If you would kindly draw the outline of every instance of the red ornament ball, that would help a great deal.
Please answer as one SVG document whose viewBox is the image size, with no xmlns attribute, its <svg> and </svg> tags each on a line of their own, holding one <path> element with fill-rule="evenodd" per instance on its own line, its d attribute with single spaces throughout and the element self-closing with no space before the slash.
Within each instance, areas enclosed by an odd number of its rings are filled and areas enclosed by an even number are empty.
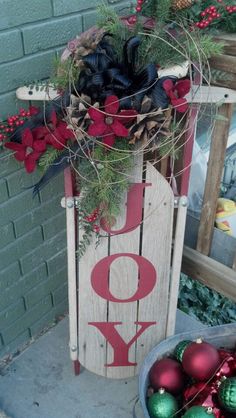
<svg viewBox="0 0 236 418">
<path fill-rule="evenodd" d="M 182 368 L 181 364 L 176 361 L 169 358 L 164 358 L 155 362 L 150 371 L 149 377 L 151 386 L 156 390 L 163 388 L 168 392 L 175 395 L 181 393 L 185 385 L 186 377 Z"/>
<path fill-rule="evenodd" d="M 190 343 L 184 352 L 182 364 L 185 371 L 188 375 L 195 379 L 199 381 L 205 381 L 214 376 L 220 364 L 220 357 L 218 352 L 216 348 L 210 344 L 201 340 L 197 340 L 197 342 Z"/>
<path fill-rule="evenodd" d="M 231 377 L 236 375 L 236 360 L 235 356 L 231 355 L 228 355 L 228 357 L 224 358 L 221 357 L 221 352 L 219 352 L 219 353 L 221 360 L 221 364 L 222 364 L 220 368 L 217 372 L 216 375 L 216 379 L 220 380 L 222 376 L 223 377 Z"/>
<path fill-rule="evenodd" d="M 193 406 L 201 406 L 205 408 L 210 408 L 213 412 L 215 418 L 223 418 L 221 414 L 220 407 L 217 394 L 218 388 L 217 384 L 212 383 L 207 385 L 206 383 L 202 382 L 198 382 L 191 386 L 186 388 L 183 393 L 184 401 L 184 406 L 187 410 Z"/>
</svg>

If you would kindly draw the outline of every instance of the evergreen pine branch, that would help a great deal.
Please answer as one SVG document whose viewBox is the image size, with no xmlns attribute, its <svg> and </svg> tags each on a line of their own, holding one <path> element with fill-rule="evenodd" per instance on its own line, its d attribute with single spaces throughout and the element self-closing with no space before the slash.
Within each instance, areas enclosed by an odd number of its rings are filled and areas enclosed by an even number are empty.
<svg viewBox="0 0 236 418">
<path fill-rule="evenodd" d="M 223 42 L 215 42 L 212 36 L 210 35 L 206 35 L 206 34 L 199 36 L 199 35 L 198 31 L 196 33 L 192 35 L 195 41 L 195 45 L 192 41 L 188 43 L 188 48 L 189 56 L 190 56 L 192 60 L 199 60 L 199 55 L 200 53 L 201 60 L 204 62 L 212 56 L 215 55 L 219 55 L 223 52 L 224 44 Z"/>
<path fill-rule="evenodd" d="M 144 2 L 143 10 L 143 14 L 157 19 L 158 23 L 163 23 L 168 21 L 170 14 L 171 10 L 172 0 L 148 0 L 145 4 Z"/>
<path fill-rule="evenodd" d="M 42 170 L 44 172 L 52 165 L 55 160 L 60 154 L 63 151 L 59 150 L 58 150 L 52 147 L 49 147 L 40 158 L 38 164 L 39 166 Z"/>
<path fill-rule="evenodd" d="M 232 81 L 234 78 L 233 74 L 229 73 L 228 73 L 225 71 L 220 70 L 212 68 L 211 69 L 211 78 L 212 82 L 217 82 L 217 80 Z"/>
<path fill-rule="evenodd" d="M 105 217 L 108 221 L 113 217 L 118 215 L 120 210 L 120 205 L 122 201 L 124 193 L 127 191 L 129 184 L 129 180 L 128 176 L 133 164 L 133 159 L 132 154 L 117 150 L 113 150 L 110 152 L 105 151 L 103 146 L 98 146 L 94 149 L 93 156 L 93 161 L 98 171 L 96 171 L 90 161 L 86 159 L 84 159 L 79 163 L 78 170 L 81 175 L 78 179 L 81 196 L 79 204 L 80 208 L 80 214 L 83 219 L 92 214 L 97 209 L 99 209 L 99 217 Z"/>
<path fill-rule="evenodd" d="M 52 84 L 53 85 L 55 89 L 61 90 L 65 90 L 72 81 L 77 79 L 79 72 L 78 68 L 74 66 L 71 57 L 64 61 L 61 61 L 60 57 L 56 57 L 53 63 L 53 67 L 54 67 L 52 76 L 50 78 L 50 84 Z"/>
<path fill-rule="evenodd" d="M 109 34 L 113 35 L 110 41 L 117 53 L 118 57 L 122 56 L 123 47 L 124 43 L 131 35 L 129 29 L 123 24 L 115 10 L 110 7 L 104 3 L 100 4 L 97 9 L 98 11 L 98 17 L 97 26 L 104 29 Z"/>
<path fill-rule="evenodd" d="M 86 219 L 98 209 L 98 218 L 103 217 L 109 222 L 120 213 L 120 207 L 124 194 L 127 190 L 129 185 L 128 174 L 132 167 L 133 163 L 133 156 L 129 153 L 125 153 L 122 149 L 124 145 L 123 140 L 116 143 L 116 147 L 121 147 L 122 151 L 116 150 L 109 152 L 102 146 L 97 146 L 93 152 L 93 161 L 99 172 L 99 176 L 91 163 L 88 159 L 84 159 L 79 163 L 78 170 L 81 175 L 78 179 L 80 194 L 79 205 L 78 209 L 79 215 L 79 233 L 81 237 L 79 241 L 78 256 L 83 257 L 87 247 L 91 243 L 95 232 L 97 239 L 97 246 L 99 242 L 99 233 L 93 231 L 95 226 L 97 226 L 98 219 L 90 222 Z"/>
<path fill-rule="evenodd" d="M 141 38 L 141 44 L 138 53 L 138 65 L 142 67 L 150 63 L 159 64 L 162 68 L 182 63 L 186 59 L 199 60 L 199 52 L 202 61 L 206 61 L 210 56 L 222 53 L 222 44 L 215 42 L 211 36 L 201 34 L 197 31 L 191 33 L 195 43 L 190 40 L 185 34 L 178 38 L 180 46 L 177 43 L 164 29 L 164 24 L 171 16 L 171 8 L 172 0 L 161 0 L 159 1 L 149 1 L 144 4 L 144 15 L 147 7 L 152 17 L 156 17 L 157 23 L 156 27 L 152 32 L 153 36 L 149 36 L 148 31 L 145 37 L 145 31 L 138 20 L 133 30 L 133 35 L 138 34 Z M 102 4 L 98 9 L 99 13 L 99 18 L 98 25 L 103 28 L 108 32 L 112 34 L 111 42 L 117 52 L 117 56 L 121 57 L 124 43 L 131 35 L 130 31 L 126 27 L 121 21 L 118 14 L 106 5 Z M 179 20 L 179 24 L 183 26 L 186 25 L 184 21 Z M 187 51 L 188 56 L 182 56 Z M 199 45 L 199 51 L 196 47 L 195 44 Z"/>
<path fill-rule="evenodd" d="M 165 157 L 171 156 L 174 160 L 178 160 L 180 156 L 181 152 L 181 151 L 178 144 L 174 143 L 175 142 L 170 140 L 172 139 L 169 137 L 165 137 L 167 138 L 163 138 L 160 143 L 158 149 L 159 153 L 162 158 L 167 158 Z"/>
<path fill-rule="evenodd" d="M 199 35 L 198 31 L 192 33 L 191 35 L 192 39 L 185 35 L 179 36 L 178 43 L 163 29 L 157 27 L 153 32 L 151 36 L 147 33 L 146 35 L 141 35 L 142 43 L 139 49 L 139 64 L 144 65 L 148 62 L 153 62 L 160 65 L 162 68 L 174 65 L 179 64 L 188 59 L 195 61 L 200 61 L 205 62 L 212 56 L 222 54 L 224 44 L 220 42 L 215 42 L 211 35 Z"/>
</svg>

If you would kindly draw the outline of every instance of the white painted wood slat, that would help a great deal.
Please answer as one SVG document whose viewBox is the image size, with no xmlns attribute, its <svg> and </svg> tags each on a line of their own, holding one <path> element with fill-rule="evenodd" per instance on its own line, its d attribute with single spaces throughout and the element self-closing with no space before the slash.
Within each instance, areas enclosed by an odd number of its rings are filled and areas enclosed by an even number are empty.
<svg viewBox="0 0 236 418">
<path fill-rule="evenodd" d="M 168 306 L 170 271 L 172 231 L 174 204 L 174 195 L 170 186 L 163 176 L 149 163 L 147 163 L 146 180 L 147 183 L 152 183 L 152 187 L 148 187 L 145 191 L 144 212 L 142 244 L 142 256 L 148 259 L 154 266 L 157 272 L 157 282 L 153 291 L 146 298 L 139 301 L 139 310 L 138 315 L 139 321 L 156 321 L 157 324 L 147 329 L 145 333 L 139 337 L 137 345 L 137 361 L 139 366 L 149 351 L 159 342 L 165 338 Z"/>
<path fill-rule="evenodd" d="M 78 288 L 79 293 L 78 304 L 78 322 L 79 344 L 79 353 L 78 358 L 80 363 L 87 369 L 97 374 L 104 376 L 106 375 L 106 368 L 105 368 L 107 353 L 106 344 L 102 335 L 94 326 L 88 325 L 89 322 L 101 321 L 106 323 L 107 319 L 107 301 L 102 298 L 95 293 L 91 285 L 91 273 L 97 262 L 108 255 L 108 238 L 103 238 L 100 243 L 100 244 L 96 249 L 96 240 L 95 237 L 88 247 L 86 253 L 82 256 L 78 266 L 79 283 Z M 81 229 L 78 233 L 82 233 Z"/>
</svg>

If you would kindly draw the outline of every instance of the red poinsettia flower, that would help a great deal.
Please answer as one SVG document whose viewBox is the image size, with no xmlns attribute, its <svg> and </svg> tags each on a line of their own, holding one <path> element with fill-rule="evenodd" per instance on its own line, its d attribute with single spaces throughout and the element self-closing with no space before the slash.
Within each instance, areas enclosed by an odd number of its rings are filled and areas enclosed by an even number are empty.
<svg viewBox="0 0 236 418">
<path fill-rule="evenodd" d="M 182 80 L 178 81 L 174 84 L 174 82 L 170 79 L 168 79 L 163 82 L 163 87 L 166 93 L 170 99 L 171 103 L 176 110 L 181 113 L 185 113 L 188 109 L 188 105 L 187 101 L 184 97 L 190 90 L 191 84 L 189 79 Z"/>
<path fill-rule="evenodd" d="M 49 144 L 53 147 L 59 150 L 63 150 L 68 140 L 73 138 L 74 136 L 73 132 L 67 128 L 67 123 L 57 119 L 56 111 L 53 111 L 50 120 L 46 126 L 36 128 L 32 131 L 35 137 L 40 140 L 44 139 L 45 143 Z"/>
<path fill-rule="evenodd" d="M 115 141 L 115 137 L 128 137 L 129 131 L 125 125 L 131 121 L 136 117 L 137 113 L 135 110 L 130 109 L 121 111 L 118 114 L 119 108 L 119 98 L 113 95 L 106 98 L 104 108 L 105 106 L 105 111 L 103 112 L 98 109 L 91 107 L 88 111 L 88 113 L 93 122 L 88 129 L 88 135 L 96 137 L 103 137 L 103 143 L 109 146 L 113 146 Z"/>
<path fill-rule="evenodd" d="M 28 173 L 30 173 L 34 171 L 36 167 L 36 163 L 42 154 L 46 149 L 46 143 L 41 140 L 35 140 L 31 131 L 29 128 L 24 130 L 22 137 L 22 143 L 10 142 L 5 143 L 5 147 L 14 151 L 15 151 L 14 157 L 15 155 L 16 160 L 20 161 L 24 161 L 25 168 Z"/>
</svg>

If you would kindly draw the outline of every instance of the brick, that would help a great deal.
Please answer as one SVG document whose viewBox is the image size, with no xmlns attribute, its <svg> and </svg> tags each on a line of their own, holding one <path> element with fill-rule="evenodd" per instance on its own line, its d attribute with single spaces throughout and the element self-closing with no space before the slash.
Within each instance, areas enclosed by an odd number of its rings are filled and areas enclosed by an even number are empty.
<svg viewBox="0 0 236 418">
<path fill-rule="evenodd" d="M 16 303 L 12 305 L 7 307 L 8 308 L 1 312 L 0 313 L 0 319 L 1 329 L 2 331 L 14 321 L 15 321 L 21 316 L 25 313 L 25 307 L 23 298 L 21 298 Z"/>
<path fill-rule="evenodd" d="M 7 62 L 21 58 L 24 54 L 23 49 L 21 34 L 20 30 L 10 30 L 12 31 L 0 32 L 0 63 Z"/>
<path fill-rule="evenodd" d="M 38 286 L 41 282 L 45 280 L 47 276 L 46 264 L 44 263 L 37 268 L 32 271 L 28 274 L 21 278 L 17 280 L 17 277 L 11 287 L 0 293 L 0 309 L 3 310 L 9 305 L 16 303 L 16 301 L 24 296 L 28 292 L 33 288 Z"/>
<path fill-rule="evenodd" d="M 71 13 L 83 11 L 89 8 L 97 7 L 100 2 L 100 0 L 90 0 L 88 4 L 86 1 L 76 0 L 69 0 L 71 1 L 65 0 L 53 0 L 53 5 L 54 15 L 56 16 L 65 15 Z"/>
<path fill-rule="evenodd" d="M 8 193 L 6 180 L 2 179 L 1 181 L 0 179 L 0 203 L 1 203 L 7 200 L 8 198 Z"/>
<path fill-rule="evenodd" d="M 28 26 L 22 28 L 24 46 L 26 55 L 64 44 L 66 44 L 69 40 L 74 38 L 78 33 L 82 31 L 82 19 L 81 15 L 74 15 L 68 17 L 42 22 Z"/>
<path fill-rule="evenodd" d="M 15 238 L 13 224 L 11 223 L 8 224 L 1 227 L 0 228 L 0 249 L 1 249 L 13 241 Z"/>
<path fill-rule="evenodd" d="M 98 16 L 97 11 L 93 11 L 95 10 L 88 12 L 83 14 L 83 31 L 85 31 L 96 24 Z"/>
<path fill-rule="evenodd" d="M 63 173 L 60 173 L 60 174 L 56 176 L 54 180 L 50 182 L 40 191 L 40 197 L 42 202 L 44 202 L 51 199 L 51 198 L 57 194 L 61 193 L 61 199 L 64 195 L 64 180 Z"/>
<path fill-rule="evenodd" d="M 24 192 L 14 197 L 13 197 L 3 204 L 2 203 L 1 207 L 0 226 L 7 224 L 10 221 L 12 221 L 18 218 L 20 214 L 23 214 L 39 206 L 40 202 L 39 203 L 39 198 L 36 196 L 33 200 L 32 195 L 32 191 L 28 190 Z"/>
<path fill-rule="evenodd" d="M 9 93 L 4 94 L 0 94 L 0 107 L 1 111 L 0 114 L 0 118 L 1 120 L 5 120 L 8 116 L 18 113 L 19 108 L 28 108 L 28 102 L 23 101 L 16 99 L 16 93 L 15 89 L 12 91 L 7 92 Z M 17 167 L 19 168 L 20 167 L 20 163 L 15 160 L 15 159 L 11 157 L 10 160 L 15 161 L 16 169 Z M 10 154 L 13 152 L 9 153 Z M 10 170 L 13 171 L 15 170 Z"/>
<path fill-rule="evenodd" d="M 52 292 L 53 300 L 53 305 L 55 306 L 57 305 L 65 299 L 69 298 L 68 297 L 68 287 L 67 282 L 60 286 L 59 288 Z"/>
<path fill-rule="evenodd" d="M 66 298 L 51 310 L 38 321 L 35 323 L 30 327 L 31 335 L 34 336 L 40 332 L 42 331 L 45 326 L 52 326 L 57 323 L 57 318 L 62 315 L 69 312 L 68 311 L 68 301 Z"/>
<path fill-rule="evenodd" d="M 53 65 L 54 51 L 49 51 L 45 52 L 41 52 L 41 53 L 26 57 L 16 62 L 12 61 L 12 62 L 0 65 L 0 72 L 2 75 L 0 79 L 0 93 L 7 92 L 17 88 L 23 84 L 23 85 L 27 82 L 31 82 L 34 80 L 38 80 L 47 78 L 52 72 Z"/>
<path fill-rule="evenodd" d="M 40 179 L 41 175 L 37 170 L 29 175 L 24 168 L 13 173 L 7 177 L 6 178 L 7 183 L 8 187 L 9 196 L 12 197 L 18 194 L 23 192 L 26 189 L 34 185 Z"/>
<path fill-rule="evenodd" d="M 47 264 L 48 274 L 51 275 L 58 272 L 59 271 L 64 267 L 68 268 L 67 267 L 67 251 L 68 250 L 64 249 L 63 250 L 55 255 L 50 259 L 47 262 Z"/>
<path fill-rule="evenodd" d="M 119 2 L 119 0 L 109 0 L 109 3 L 114 10 L 120 15 L 124 15 L 128 13 L 130 10 L 130 2 L 124 1 L 126 2 Z"/>
<path fill-rule="evenodd" d="M 37 335 L 38 334 L 46 327 L 48 327 L 52 326 L 56 324 L 55 320 L 55 316 L 54 309 L 52 309 L 45 315 L 36 322 L 30 327 L 30 332 L 32 337 Z"/>
<path fill-rule="evenodd" d="M 18 99 L 16 99 L 16 90 L 14 89 L 14 90 L 9 92 L 5 94 L 0 94 L 0 106 L 1 112 L 0 116 L 2 120 L 6 119 L 7 117 L 11 115 L 15 115 L 19 110 L 21 108 L 27 109 L 28 107 L 28 102 L 23 101 Z M 18 169 L 23 165 L 14 159 L 16 158 L 11 157 L 10 160 L 14 161 L 17 169 Z M 10 171 L 16 171 L 14 170 L 10 169 L 12 170 Z M 9 169 L 8 172 L 10 172 Z"/>
<path fill-rule="evenodd" d="M 32 248 L 37 248 L 43 241 L 42 232 L 41 227 L 38 227 L 23 236 L 6 247 L 0 251 L 0 270 L 6 267 L 13 262 L 20 258 L 29 253 Z M 32 267 L 35 265 L 31 262 Z"/>
<path fill-rule="evenodd" d="M 43 230 L 44 240 L 48 240 L 52 238 L 54 236 L 61 230 L 66 228 L 66 215 L 64 210 L 62 208 L 60 212 L 60 213 L 50 219 L 42 225 Z"/>
<path fill-rule="evenodd" d="M 45 19 L 52 16 L 52 11 L 51 2 L 48 0 L 40 0 L 40 4 L 38 0 L 11 0 L 10 4 L 8 0 L 0 0 L 0 8 L 1 12 L 0 17 L 0 26 L 1 30 L 8 28 L 15 27 L 26 23 L 33 22 L 40 20 Z"/>
<path fill-rule="evenodd" d="M 119 10 L 124 16 L 124 10 L 125 6 L 127 8 L 126 12 L 130 10 L 130 2 L 128 1 L 112 0 L 108 0 L 110 6 L 114 8 L 117 12 L 118 14 Z"/>
<path fill-rule="evenodd" d="M 96 24 L 99 16 L 97 10 L 93 10 L 83 13 L 83 31 L 85 31 Z M 111 7 L 119 14 L 124 14 L 124 8 L 128 6 L 130 6 L 130 4 L 126 2 L 122 2 L 118 4 L 116 4 L 119 0 L 118 1 L 114 0 L 111 0 L 110 3 Z"/>
<path fill-rule="evenodd" d="M 0 298 L 1 300 L 2 295 L 4 299 L 4 295 L 8 288 L 9 288 L 17 283 L 21 276 L 20 266 L 18 261 L 14 263 L 13 263 L 5 269 L 1 270 L 0 273 Z"/>
<path fill-rule="evenodd" d="M 54 219 L 54 216 L 59 212 L 65 211 L 60 206 L 61 196 L 57 196 L 49 201 L 43 204 L 31 211 L 25 214 L 14 221 L 14 225 L 16 237 L 19 237 L 38 225 L 41 224 L 51 218 Z M 57 230 L 55 234 L 59 231 Z M 65 217 L 65 212 L 64 215 Z"/>
<path fill-rule="evenodd" d="M 45 298 L 32 309 L 25 312 L 25 314 L 23 315 L 16 321 L 10 326 L 2 332 L 3 339 L 5 344 L 8 344 L 16 338 L 16 337 L 24 332 L 37 321 L 52 308 L 52 303 L 51 296 L 48 296 Z"/>
<path fill-rule="evenodd" d="M 13 355 L 18 353 L 21 351 L 21 347 L 30 339 L 30 332 L 28 328 L 27 330 L 26 330 L 15 338 L 8 344 L 2 347 L 4 348 L 0 350 L 0 357 L 1 357 L 8 354 L 13 354 Z"/>
<path fill-rule="evenodd" d="M 12 173 L 20 169 L 21 167 L 21 165 L 15 159 L 12 155 L 12 151 L 6 151 L 2 152 L 1 150 L 0 157 L 0 176 L 2 177 Z M 2 109 L 3 109 L 5 105 L 5 100 L 1 107 L 1 98 L 2 96 L 0 94 L 0 100 L 1 118 L 2 116 Z M 14 96 L 15 98 L 15 94 L 14 92 Z M 0 195 L 1 197 L 1 193 Z"/>
<path fill-rule="evenodd" d="M 32 266 L 36 266 L 46 261 L 54 255 L 61 251 L 61 250 L 65 248 L 66 244 L 66 232 L 67 231 L 63 230 L 50 240 L 45 242 L 34 250 L 21 258 L 20 262 L 23 273 L 26 274 L 32 270 Z"/>
<path fill-rule="evenodd" d="M 69 310 L 68 303 L 68 298 L 66 298 L 58 304 L 53 308 L 55 315 L 56 318 L 62 315 L 68 314 L 68 308 Z"/>
<path fill-rule="evenodd" d="M 49 277 L 45 280 L 42 281 L 38 286 L 33 288 L 28 292 L 25 295 L 25 301 L 27 309 L 29 309 L 35 305 L 37 303 L 44 297 L 54 291 L 59 287 L 66 282 L 67 282 L 67 277 L 66 270 L 64 269 L 57 274 L 53 276 Z"/>
</svg>

